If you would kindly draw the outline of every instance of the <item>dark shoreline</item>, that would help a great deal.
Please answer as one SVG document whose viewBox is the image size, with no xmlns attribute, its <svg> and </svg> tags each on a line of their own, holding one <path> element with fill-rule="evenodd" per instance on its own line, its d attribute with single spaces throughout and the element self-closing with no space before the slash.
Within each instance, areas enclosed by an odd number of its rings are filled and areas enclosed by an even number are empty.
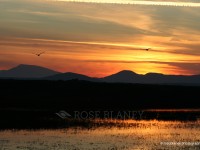
<svg viewBox="0 0 200 150">
<path fill-rule="evenodd" d="M 54 81 L 32 80 L 0 80 L 0 88 L 1 92 L 0 97 L 0 116 L 1 120 L 0 129 L 19 129 L 64 128 L 74 126 L 91 126 L 91 124 L 85 120 L 79 120 L 78 122 L 74 119 L 63 119 L 55 114 L 62 110 L 66 111 L 71 114 L 75 111 L 115 111 L 113 112 L 122 111 L 138 111 L 145 110 L 146 113 L 142 118 L 133 118 L 136 119 L 152 120 L 150 119 L 165 120 L 194 121 L 200 117 L 200 107 L 199 103 L 200 97 L 200 86 L 161 85 L 141 84 L 110 83 L 99 83 L 75 80 L 65 81 Z M 177 111 L 176 112 L 170 111 L 161 111 L 165 109 L 169 109 L 180 110 L 191 109 L 191 111 Z M 146 111 L 150 109 L 162 110 L 160 111 Z M 195 109 L 198 111 L 193 111 Z"/>
<path fill-rule="evenodd" d="M 144 110 L 144 113 L 141 119 L 139 118 L 133 118 L 135 119 L 129 118 L 122 119 L 118 118 L 108 118 L 104 119 L 102 115 L 101 118 L 83 119 L 85 118 L 75 119 L 73 117 L 67 118 L 61 118 L 53 112 L 49 111 L 32 112 L 32 111 L 28 112 L 24 111 L 17 111 L 5 112 L 0 111 L 3 113 L 3 117 L 1 114 L 1 119 L 0 130 L 8 130 L 12 129 L 21 130 L 26 129 L 30 130 L 39 129 L 57 129 L 78 128 L 76 127 L 86 128 L 109 127 L 128 127 L 133 125 L 131 124 L 126 123 L 126 120 L 130 120 L 141 121 L 145 120 L 146 121 L 156 120 L 161 121 L 173 121 L 188 122 L 188 123 L 192 122 L 196 122 L 199 127 L 200 123 L 199 117 L 200 115 L 200 111 L 188 112 L 181 112 L 177 113 L 171 112 L 145 112 Z M 72 114 L 72 111 L 68 113 Z M 100 120 L 100 122 L 99 122 L 95 120 Z"/>
</svg>

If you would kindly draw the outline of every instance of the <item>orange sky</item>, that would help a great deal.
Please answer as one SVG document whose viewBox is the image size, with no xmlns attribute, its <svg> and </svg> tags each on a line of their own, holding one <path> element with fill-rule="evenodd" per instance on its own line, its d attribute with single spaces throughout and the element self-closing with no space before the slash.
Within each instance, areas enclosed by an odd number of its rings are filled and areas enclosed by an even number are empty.
<svg viewBox="0 0 200 150">
<path fill-rule="evenodd" d="M 28 64 L 37 65 L 50 68 L 62 72 L 74 72 L 97 77 L 102 77 L 123 70 L 131 70 L 137 73 L 144 74 L 150 72 L 155 72 L 167 74 L 200 74 L 200 45 L 199 41 L 200 37 L 200 20 L 198 10 L 200 8 L 180 7 L 136 5 L 123 5 L 76 3 L 45 1 L 38 0 L 34 1 L 17 0 L 13 1 L 9 0 L 4 2 L 0 6 L 0 66 L 0 70 L 11 68 L 19 64 Z M 42 51 L 46 52 L 39 57 L 33 54 Z M 146 52 L 144 49 L 149 47 L 153 48 Z"/>
</svg>

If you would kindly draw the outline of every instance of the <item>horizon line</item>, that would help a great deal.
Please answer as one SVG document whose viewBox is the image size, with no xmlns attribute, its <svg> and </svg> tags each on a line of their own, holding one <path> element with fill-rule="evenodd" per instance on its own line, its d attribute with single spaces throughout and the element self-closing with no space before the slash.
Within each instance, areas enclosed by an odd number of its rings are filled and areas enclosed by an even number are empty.
<svg viewBox="0 0 200 150">
<path fill-rule="evenodd" d="M 15 68 L 19 66 L 24 66 L 22 65 L 27 66 L 29 66 L 40 67 L 51 70 L 55 72 L 58 72 L 58 74 L 62 74 L 71 73 L 82 75 L 92 78 L 104 78 L 112 75 L 117 74 L 124 71 L 129 71 L 138 75 L 144 76 L 148 74 L 158 74 L 166 76 L 189 76 L 187 77 L 192 76 L 196 76 L 200 75 L 200 74 L 189 74 L 191 75 L 187 74 L 189 75 L 183 74 L 165 74 L 158 72 L 148 72 L 144 74 L 140 74 L 135 72 L 136 71 L 130 70 L 126 70 L 126 69 L 118 71 L 114 73 L 110 74 L 106 76 L 100 77 L 91 76 L 76 72 L 70 72 L 72 71 L 64 72 L 56 71 L 56 70 L 46 67 L 37 65 L 29 64 L 19 64 L 6 70 L 0 70 L 1 71 L 9 71 L 11 69 Z"/>
</svg>

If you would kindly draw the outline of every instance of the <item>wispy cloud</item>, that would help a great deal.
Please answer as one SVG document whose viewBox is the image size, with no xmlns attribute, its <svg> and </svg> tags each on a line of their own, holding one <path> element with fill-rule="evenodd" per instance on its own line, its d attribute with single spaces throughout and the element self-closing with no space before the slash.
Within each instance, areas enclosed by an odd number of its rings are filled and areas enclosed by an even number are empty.
<svg viewBox="0 0 200 150">
<path fill-rule="evenodd" d="M 150 1 L 140 0 L 142 1 L 134 0 L 114 0 L 116 1 L 110 0 L 53 0 L 56 1 L 60 1 L 71 2 L 88 3 L 95 3 L 112 4 L 116 4 L 133 5 L 153 5 L 164 6 L 168 6 L 185 7 L 200 7 L 200 3 L 189 2 L 179 1 Z"/>
<path fill-rule="evenodd" d="M 161 69 L 159 70 L 168 69 L 169 69 L 169 72 L 164 73 L 166 74 L 180 74 L 191 75 L 195 75 L 200 74 L 199 67 L 200 69 L 200 62 L 193 62 L 193 60 L 190 61 L 192 62 L 186 62 L 183 60 L 178 62 L 160 61 L 132 61 L 114 60 L 86 60 L 87 62 L 100 63 L 108 63 L 113 64 L 111 63 L 118 64 L 138 64 L 142 64 L 142 66 L 146 66 L 148 63 L 148 65 L 157 66 Z M 136 70 L 138 69 L 136 68 L 135 68 Z M 148 72 L 149 71 L 145 72 L 148 73 Z"/>
<path fill-rule="evenodd" d="M 123 55 L 127 53 L 132 54 L 135 52 L 141 52 L 146 53 L 146 48 L 150 47 L 147 45 L 134 44 L 118 43 L 101 42 L 73 41 L 58 40 L 44 39 L 23 38 L 0 38 L 0 44 L 2 48 L 5 47 L 11 47 L 15 48 L 16 47 L 26 48 L 26 47 L 34 49 L 46 49 L 49 51 L 54 51 L 57 53 L 63 52 L 71 54 L 83 53 L 89 55 L 94 54 L 98 55 L 103 54 L 113 54 L 114 53 Z M 162 53 L 183 54 L 187 54 L 187 52 L 180 52 L 172 51 L 168 50 L 163 47 L 154 47 L 150 49 L 150 53 Z"/>
<path fill-rule="evenodd" d="M 200 56 L 199 45 L 200 34 L 199 3 L 192 1 L 190 3 L 185 0 L 177 1 L 150 1 L 118 0 L 114 1 L 108 0 L 99 1 L 91 0 L 81 2 L 77 0 L 71 2 L 67 1 L 39 0 L 8 0 L 1 1 L 0 10 L 0 61 L 1 59 L 0 67 L 3 68 L 16 64 L 24 63 L 42 65 L 60 71 L 69 71 L 87 74 L 93 76 L 102 76 L 116 72 L 125 69 L 133 70 L 139 73 L 154 72 L 190 74 L 199 72 L 196 66 L 200 63 Z M 32 51 L 43 50 L 48 51 L 41 58 L 33 56 Z M 153 48 L 148 52 L 143 49 L 149 48 Z M 96 6 L 96 2 L 103 3 Z M 115 5 L 110 4 L 114 2 L 119 3 Z M 199 7 L 194 9 L 194 4 Z M 188 7 L 182 6 L 187 3 Z"/>
</svg>

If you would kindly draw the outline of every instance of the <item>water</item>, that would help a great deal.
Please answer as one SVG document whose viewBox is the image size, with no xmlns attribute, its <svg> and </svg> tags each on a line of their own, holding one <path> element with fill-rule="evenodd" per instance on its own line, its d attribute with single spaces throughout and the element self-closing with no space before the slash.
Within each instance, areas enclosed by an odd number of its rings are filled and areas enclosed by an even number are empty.
<svg viewBox="0 0 200 150">
<path fill-rule="evenodd" d="M 6 149 L 7 150 L 128 150 L 165 149 L 183 149 L 187 150 L 190 149 L 194 150 L 196 149 L 200 149 L 200 120 L 194 121 L 173 121 L 143 120 L 136 121 L 136 120 L 117 121 L 115 120 L 96 120 L 96 122 L 104 121 L 105 126 L 101 126 L 89 128 L 82 128 L 78 127 L 74 128 L 45 130 L 47 129 L 39 130 L 6 130 L 0 131 L 0 149 L 2 150 Z M 110 125 L 112 122 L 112 126 Z"/>
</svg>

